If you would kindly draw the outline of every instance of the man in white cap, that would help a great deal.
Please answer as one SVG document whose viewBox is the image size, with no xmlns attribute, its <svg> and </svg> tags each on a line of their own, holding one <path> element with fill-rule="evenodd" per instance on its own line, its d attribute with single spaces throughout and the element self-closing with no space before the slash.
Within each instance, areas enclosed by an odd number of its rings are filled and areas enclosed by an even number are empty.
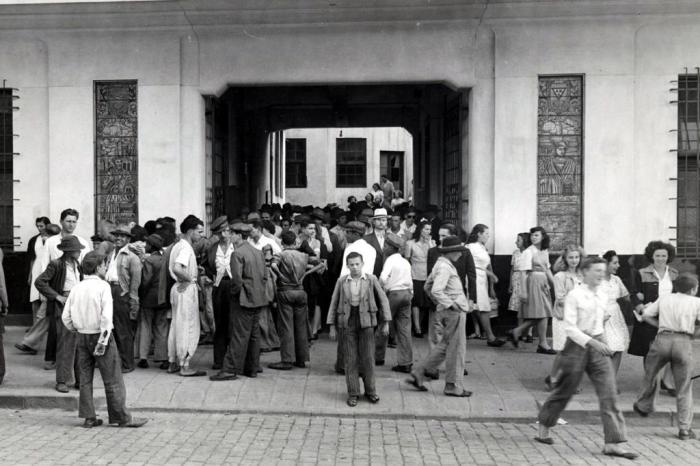
<svg viewBox="0 0 700 466">
<path fill-rule="evenodd" d="M 379 278 L 380 275 L 383 268 L 384 257 L 383 256 L 388 219 L 388 213 L 386 209 L 382 208 L 374 209 L 374 214 L 371 219 L 374 229 L 374 231 L 363 238 L 367 243 L 375 249 L 376 253 L 376 257 L 372 274 Z"/>
</svg>

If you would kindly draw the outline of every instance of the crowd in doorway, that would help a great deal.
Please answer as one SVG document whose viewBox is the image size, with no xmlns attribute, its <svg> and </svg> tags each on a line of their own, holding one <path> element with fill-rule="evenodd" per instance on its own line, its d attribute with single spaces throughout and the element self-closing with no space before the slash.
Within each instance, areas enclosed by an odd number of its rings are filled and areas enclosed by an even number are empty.
<svg viewBox="0 0 700 466">
<path fill-rule="evenodd" d="M 490 324 L 499 307 L 493 287 L 500 280 L 493 270 L 488 249 L 490 229 L 477 223 L 468 235 L 459 226 L 442 220 L 436 204 L 419 210 L 405 201 L 388 208 L 385 192 L 363 202 L 350 198 L 347 206 L 263 205 L 253 210 L 243 208 L 236 217 L 221 216 L 210 221 L 208 237 L 202 220 L 190 214 L 179 222 L 167 216 L 140 224 L 117 225 L 104 220 L 90 242 L 74 234 L 80 213 L 67 208 L 56 225 L 43 216 L 36 221 L 39 234 L 29 242 L 31 265 L 29 281 L 34 323 L 15 348 L 33 355 L 45 340 L 45 369 L 55 371 L 56 391 L 80 390 L 80 414 L 88 428 L 101 424 L 92 404 L 92 377 L 96 366 L 102 373 L 109 407 L 109 422 L 123 426 L 143 425 L 126 410 L 123 374 L 155 366 L 161 370 L 184 377 L 208 376 L 213 381 L 232 381 L 242 376 L 254 378 L 262 371 L 260 352 L 279 352 L 279 358 L 268 369 L 286 371 L 312 364 L 311 347 L 323 335 L 337 342 L 336 372 L 346 377 L 348 406 L 356 406 L 362 395 L 371 403 L 380 402 L 374 372 L 392 357 L 391 371 L 406 374 L 408 384 L 424 392 L 426 382 L 444 377 L 445 396 L 471 397 L 464 383 L 467 338 L 483 338 L 489 347 L 500 348 L 508 341 L 516 348 L 537 338 L 536 353 L 553 357 L 551 371 L 542 379 L 551 394 L 540 414 L 540 442 L 552 443 L 549 431 L 577 389 L 584 371 L 590 375 L 600 397 L 608 454 L 634 456 L 620 445 L 625 440 L 624 420 L 617 404 L 616 376 L 623 351 L 644 357 L 645 378 L 635 410 L 643 417 L 652 411 L 658 384 L 678 399 L 681 438 L 692 438 L 691 352 L 688 348 L 700 315 L 697 278 L 669 267 L 676 250 L 669 244 L 653 240 L 644 253 L 651 265 L 638 270 L 630 292 L 617 275 L 621 260 L 615 251 L 589 257 L 580 245 L 569 245 L 551 266 L 549 237 L 542 226 L 517 235 L 511 266 L 508 309 L 517 314 L 518 325 L 500 339 Z M 414 338 L 428 338 L 431 352 L 422 362 L 413 360 Z M 211 372 L 192 363 L 196 351 L 213 351 Z M 0 290 L 3 309 L 7 309 L 7 297 Z M 475 330 L 467 332 L 468 315 Z"/>
</svg>

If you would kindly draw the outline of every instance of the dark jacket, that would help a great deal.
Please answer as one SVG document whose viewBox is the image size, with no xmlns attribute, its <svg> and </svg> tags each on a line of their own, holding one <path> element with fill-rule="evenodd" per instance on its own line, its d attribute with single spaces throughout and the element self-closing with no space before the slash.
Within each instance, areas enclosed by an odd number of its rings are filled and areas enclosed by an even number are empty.
<svg viewBox="0 0 700 466">
<path fill-rule="evenodd" d="M 143 262 L 141 283 L 139 289 L 139 295 L 141 302 L 141 307 L 149 309 L 155 309 L 159 308 L 158 295 L 161 269 L 165 260 L 161 251 L 157 251 L 146 257 Z"/>
<path fill-rule="evenodd" d="M 41 236 L 38 234 L 34 236 L 28 241 L 27 250 L 28 259 L 30 264 L 30 268 L 31 270 L 31 265 L 34 260 L 36 259 L 35 248 L 36 243 L 37 239 Z"/>
<path fill-rule="evenodd" d="M 631 290 L 631 299 L 634 306 L 655 302 L 659 296 L 659 282 L 654 271 L 653 264 L 637 271 L 635 275 L 635 281 L 633 290 Z M 630 340 L 630 344 L 628 350 L 629 354 L 640 356 L 646 356 L 652 343 L 656 336 L 658 329 L 646 322 L 639 322 L 635 320 Z M 676 292 L 676 281 L 679 274 L 676 269 L 669 267 L 668 272 L 673 284 L 673 291 Z M 638 293 L 643 295 L 643 299 L 639 299 Z"/>
<path fill-rule="evenodd" d="M 232 275 L 231 284 L 231 292 L 234 298 L 239 300 L 241 307 L 250 308 L 254 308 L 266 306 L 269 302 L 266 293 L 267 283 L 266 265 L 264 255 L 262 251 L 256 249 L 245 240 L 238 245 L 234 245 L 235 250 L 231 257 L 231 271 Z"/>
<path fill-rule="evenodd" d="M 176 283 L 169 272 L 169 262 L 173 246 L 179 241 L 177 240 L 168 246 L 163 254 L 163 264 L 161 268 L 159 276 L 158 297 L 158 302 L 159 306 L 165 309 L 171 308 L 170 293 L 172 286 Z"/>
<path fill-rule="evenodd" d="M 458 261 L 454 264 L 463 285 L 466 283 L 467 293 L 467 298 L 472 301 L 476 302 L 476 269 L 472 254 L 468 249 L 465 249 Z M 427 265 L 428 277 L 433 269 L 440 255 L 437 247 L 433 247 L 428 250 Z"/>
<path fill-rule="evenodd" d="M 62 295 L 66 277 L 66 257 L 63 256 L 58 259 L 51 261 L 44 272 L 35 279 L 35 286 L 40 293 L 47 298 L 47 315 L 54 315 L 56 304 L 56 297 Z M 82 270 L 78 263 L 79 278 L 82 282 L 83 277 Z"/>
<path fill-rule="evenodd" d="M 375 249 L 376 253 L 376 257 L 374 265 L 373 275 L 377 278 L 380 276 L 383 268 L 384 259 L 383 250 L 374 232 L 370 234 L 364 236 L 363 239 Z"/>
</svg>

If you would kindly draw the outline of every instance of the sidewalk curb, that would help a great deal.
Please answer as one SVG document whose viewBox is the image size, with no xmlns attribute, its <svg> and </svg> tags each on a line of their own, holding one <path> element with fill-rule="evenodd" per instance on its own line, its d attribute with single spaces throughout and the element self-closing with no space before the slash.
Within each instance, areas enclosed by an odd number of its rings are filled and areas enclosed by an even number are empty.
<svg viewBox="0 0 700 466">
<path fill-rule="evenodd" d="M 133 412 L 208 414 L 288 416 L 367 419 L 439 421 L 481 423 L 503 423 L 524 424 L 535 423 L 537 419 L 535 409 L 531 415 L 511 416 L 478 416 L 470 417 L 445 415 L 439 416 L 393 413 L 368 413 L 364 412 L 352 413 L 345 411 L 326 411 L 315 409 L 264 410 L 251 408 L 224 409 L 203 407 L 199 408 L 184 408 L 150 407 L 128 407 Z M 78 411 L 78 395 L 70 396 L 30 395 L 0 395 L 0 409 L 58 409 L 68 411 Z M 624 411 L 624 415 L 628 424 L 637 425 L 662 425 L 675 426 L 677 417 L 674 411 L 652 413 L 646 418 L 641 418 L 632 411 Z M 564 412 L 563 417 L 570 423 L 596 424 L 600 422 L 600 416 L 599 411 L 571 410 Z M 98 395 L 95 399 L 95 408 L 100 409 L 106 409 L 106 399 Z"/>
</svg>

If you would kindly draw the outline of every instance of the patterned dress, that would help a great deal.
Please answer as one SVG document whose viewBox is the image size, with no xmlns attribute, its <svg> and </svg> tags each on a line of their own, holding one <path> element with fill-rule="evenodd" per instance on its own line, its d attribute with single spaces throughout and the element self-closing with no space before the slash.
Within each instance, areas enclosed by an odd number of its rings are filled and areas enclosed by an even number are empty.
<svg viewBox="0 0 700 466">
<path fill-rule="evenodd" d="M 523 305 L 521 313 L 523 319 L 541 319 L 551 317 L 552 313 L 551 289 L 547 276 L 547 271 L 550 267 L 548 250 L 540 250 L 533 245 L 525 250 L 521 258 L 522 270 L 530 272 L 527 277 L 527 302 Z"/>
<path fill-rule="evenodd" d="M 521 262 L 522 252 L 517 248 L 512 254 L 511 263 L 512 272 L 511 285 L 512 293 L 509 301 L 508 310 L 516 312 L 520 318 L 522 304 L 521 299 L 521 294 L 523 274 Z"/>
<path fill-rule="evenodd" d="M 604 332 L 603 336 L 607 345 L 612 351 L 617 352 L 626 351 L 629 345 L 630 339 L 628 328 L 618 302 L 618 299 L 629 296 L 629 293 L 619 277 L 615 275 L 612 275 L 601 283 L 601 287 L 605 292 L 608 297 L 608 301 L 606 309 L 606 320 L 604 324 Z"/>
</svg>

